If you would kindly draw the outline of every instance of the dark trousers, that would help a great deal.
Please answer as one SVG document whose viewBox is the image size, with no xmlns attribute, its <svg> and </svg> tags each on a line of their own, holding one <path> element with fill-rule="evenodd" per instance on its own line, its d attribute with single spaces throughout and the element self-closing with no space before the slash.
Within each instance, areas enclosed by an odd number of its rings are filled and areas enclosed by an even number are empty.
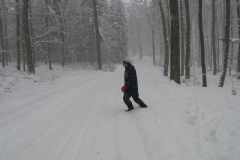
<svg viewBox="0 0 240 160">
<path fill-rule="evenodd" d="M 124 92 L 123 100 L 125 104 L 126 104 L 129 109 L 133 109 L 133 106 L 131 101 L 130 100 L 131 96 L 135 102 L 141 106 L 145 105 L 144 104 L 144 102 L 140 99 L 138 94 L 133 94 L 128 92 Z"/>
</svg>

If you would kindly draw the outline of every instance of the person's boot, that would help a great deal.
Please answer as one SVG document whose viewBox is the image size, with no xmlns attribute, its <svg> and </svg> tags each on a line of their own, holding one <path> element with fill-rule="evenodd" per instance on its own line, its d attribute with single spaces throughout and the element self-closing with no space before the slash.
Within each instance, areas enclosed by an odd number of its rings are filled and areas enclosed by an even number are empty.
<svg viewBox="0 0 240 160">
<path fill-rule="evenodd" d="M 143 104 L 139 106 L 142 108 L 147 108 L 148 106 L 147 105 L 143 103 Z"/>
<path fill-rule="evenodd" d="M 127 112 L 133 110 L 134 108 L 131 102 L 131 101 L 127 102 L 126 104 L 128 108 L 129 109 L 125 110 Z"/>
<path fill-rule="evenodd" d="M 128 108 L 128 109 L 124 111 L 128 112 L 134 109 L 135 108 Z"/>
</svg>

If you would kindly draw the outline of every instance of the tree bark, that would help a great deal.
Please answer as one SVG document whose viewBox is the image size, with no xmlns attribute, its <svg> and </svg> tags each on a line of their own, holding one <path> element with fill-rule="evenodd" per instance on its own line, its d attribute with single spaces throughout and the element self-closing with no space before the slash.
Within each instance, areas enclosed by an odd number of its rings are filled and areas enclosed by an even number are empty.
<svg viewBox="0 0 240 160">
<path fill-rule="evenodd" d="M 224 48 L 225 48 L 224 52 L 223 67 L 222 74 L 220 80 L 219 87 L 223 87 L 224 85 L 225 78 L 227 69 L 228 62 L 229 48 L 229 42 L 230 26 L 230 16 L 231 4 L 230 0 L 227 0 L 226 3 L 226 16 L 225 20 L 226 18 L 225 34 Z"/>
<path fill-rule="evenodd" d="M 217 73 L 217 65 L 216 50 L 216 46 L 215 41 L 216 37 L 215 33 L 216 33 L 215 29 L 216 25 L 215 27 L 216 21 L 216 14 L 215 5 L 215 1 L 213 0 L 212 3 L 212 46 L 213 62 L 213 75 L 216 75 Z"/>
<path fill-rule="evenodd" d="M 169 0 L 165 0 L 167 11 L 166 17 L 167 27 L 167 34 L 168 32 L 167 36 L 168 35 L 167 39 L 168 37 L 169 47 L 169 57 L 170 55 L 170 49 L 171 35 L 170 37 L 171 33 L 171 18 L 170 13 Z"/>
<path fill-rule="evenodd" d="M 199 0 L 199 31 L 200 37 L 201 53 L 201 57 L 202 73 L 202 77 L 203 87 L 207 87 L 206 69 L 205 62 L 205 54 L 204 39 L 203 31 L 202 16 L 202 0 Z"/>
<path fill-rule="evenodd" d="M 94 18 L 95 25 L 96 35 L 97 50 L 98 64 L 98 69 L 100 70 L 102 69 L 101 54 L 101 49 L 100 40 L 99 27 L 98 22 L 97 7 L 96 0 L 93 0 L 93 4 Z"/>
<path fill-rule="evenodd" d="M 239 0 L 237 0 L 237 10 L 238 24 L 238 34 L 240 40 L 240 7 Z M 238 63 L 237 72 L 240 73 L 240 42 L 238 45 L 238 56 L 237 61 Z M 238 79 L 240 79 L 240 75 L 239 73 Z"/>
<path fill-rule="evenodd" d="M 49 12 L 48 8 L 49 0 L 45 0 L 45 5 L 46 11 L 45 22 L 46 32 L 50 31 L 49 30 Z M 50 46 L 49 39 L 50 41 L 49 35 L 48 33 L 47 38 L 47 42 L 48 40 L 47 44 L 47 48 L 48 58 L 49 70 L 52 70 L 51 54 L 50 50 Z"/>
<path fill-rule="evenodd" d="M 35 73 L 36 58 L 36 56 L 33 43 L 34 43 L 33 36 L 33 29 L 32 18 L 33 20 L 32 15 L 32 7 L 30 1 L 29 2 L 29 7 L 28 5 L 29 10 L 28 8 L 29 14 L 29 29 L 30 37 L 30 41 L 32 52 L 32 56 L 33 70 L 34 75 Z"/>
<path fill-rule="evenodd" d="M 180 14 L 180 24 L 181 24 L 180 29 L 180 33 L 181 37 L 180 35 L 181 42 L 180 40 L 181 44 L 181 48 L 180 46 L 181 50 L 181 76 L 184 76 L 184 68 L 185 64 L 184 66 L 185 59 L 184 44 L 184 34 L 185 36 L 184 31 L 184 23 L 183 19 L 184 21 L 183 14 L 183 8 L 182 1 L 178 2 L 180 3 L 180 12 L 179 10 Z"/>
<path fill-rule="evenodd" d="M 162 21 L 163 33 L 164 37 L 165 51 L 164 69 L 164 76 L 168 76 L 169 59 L 169 44 L 168 40 L 167 27 L 165 16 L 162 4 L 162 1 L 160 0 L 158 0 L 158 2 L 160 9 L 161 17 Z"/>
<path fill-rule="evenodd" d="M 137 16 L 137 26 L 138 32 L 139 46 L 139 53 L 140 51 L 139 55 L 139 59 L 142 60 L 143 53 L 142 52 L 142 45 L 141 36 L 140 27 L 140 23 L 139 16 Z"/>
<path fill-rule="evenodd" d="M 6 15 L 7 17 L 7 12 L 5 4 L 5 0 L 2 0 L 3 13 L 2 16 L 3 14 L 3 19 L 1 20 L 5 21 L 1 23 L 3 23 L 2 26 L 4 23 L 3 35 L 4 39 L 5 53 L 5 65 L 8 65 L 9 57 L 10 57 L 9 54 L 10 53 L 8 47 L 9 49 L 8 44 L 9 46 L 8 41 L 8 28 L 7 23 L 7 19 Z"/>
<path fill-rule="evenodd" d="M 27 64 L 28 68 L 27 69 L 29 74 L 35 73 L 34 72 L 34 67 L 32 57 L 33 59 L 32 54 L 32 49 L 30 37 L 30 31 L 29 26 L 28 13 L 29 15 L 28 10 L 29 0 L 24 0 L 23 7 L 23 26 L 24 38 L 25 52 L 26 50 Z"/>
<path fill-rule="evenodd" d="M 153 26 L 152 33 L 152 43 L 153 57 L 153 65 L 155 66 L 156 65 L 155 60 L 155 42 L 154 38 L 155 40 L 154 28 Z M 154 25 L 154 24 L 153 23 L 153 25 Z"/>
<path fill-rule="evenodd" d="M 190 54 L 191 56 L 190 49 L 190 39 L 191 41 L 190 34 L 191 29 L 190 20 L 190 16 L 189 5 L 189 1 L 187 0 L 185 0 L 185 4 L 186 16 L 186 32 L 187 30 L 186 37 L 186 49 L 185 70 L 186 74 L 185 72 L 185 77 L 186 79 L 190 79 Z"/>
<path fill-rule="evenodd" d="M 1 44 L 2 52 L 1 50 L 2 58 L 1 56 L 2 60 L 2 66 L 4 69 L 5 65 L 5 50 L 4 37 L 3 38 L 4 34 L 4 31 L 2 19 L 2 15 L 0 15 L 0 36 Z M 1 7 L 0 10 L 1 12 Z"/>
<path fill-rule="evenodd" d="M 20 45 L 21 41 L 21 35 L 20 31 L 21 33 L 20 22 L 20 11 L 19 7 L 20 3 L 19 5 L 19 0 L 16 0 L 16 13 L 17 11 L 16 16 L 16 33 L 17 31 L 16 36 L 17 36 L 16 43 L 17 47 L 16 45 L 17 49 L 17 69 L 20 70 L 21 70 L 20 64 L 21 62 L 21 57 L 20 59 L 21 55 L 21 43 Z"/>
<path fill-rule="evenodd" d="M 61 33 L 60 34 L 61 44 L 61 48 L 60 46 L 62 54 L 62 59 L 61 57 L 62 61 L 62 67 L 66 66 L 65 65 L 66 58 L 65 53 L 65 46 L 64 48 L 65 42 L 65 38 L 64 31 L 65 33 L 64 22 L 64 17 L 61 16 L 60 18 L 60 22 L 61 28 L 60 26 Z"/>
<path fill-rule="evenodd" d="M 170 4 L 171 22 L 171 59 L 170 76 L 170 80 L 174 80 L 176 83 L 181 84 L 180 77 L 180 61 L 179 44 L 179 16 L 178 1 L 174 0 L 170 0 Z"/>
</svg>

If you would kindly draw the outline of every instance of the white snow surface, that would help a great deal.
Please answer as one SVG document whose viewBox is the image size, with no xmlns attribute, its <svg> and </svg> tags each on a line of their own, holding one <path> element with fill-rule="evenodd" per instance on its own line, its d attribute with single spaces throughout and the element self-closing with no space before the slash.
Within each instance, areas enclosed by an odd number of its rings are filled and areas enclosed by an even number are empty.
<svg viewBox="0 0 240 160">
<path fill-rule="evenodd" d="M 30 75 L 15 70 L 15 67 L 11 66 L 1 69 L 0 98 L 0 160 L 240 160 L 240 91 L 239 82 L 235 81 L 234 86 L 238 95 L 232 95 L 232 85 L 234 81 L 230 78 L 226 78 L 225 86 L 221 88 L 217 86 L 219 78 L 208 73 L 208 87 L 201 87 L 201 85 L 179 85 L 163 76 L 163 69 L 152 65 L 151 59 L 144 58 L 144 60 L 132 59 L 137 72 L 140 98 L 147 104 L 148 108 L 141 108 L 134 102 L 135 109 L 130 112 L 125 112 L 126 107 L 122 99 L 123 94 L 120 89 L 123 84 L 124 69 L 120 64 L 114 72 L 93 71 L 89 69 L 73 68 L 54 66 L 54 71 L 49 71 L 45 65 L 38 66 L 36 75 Z"/>
</svg>

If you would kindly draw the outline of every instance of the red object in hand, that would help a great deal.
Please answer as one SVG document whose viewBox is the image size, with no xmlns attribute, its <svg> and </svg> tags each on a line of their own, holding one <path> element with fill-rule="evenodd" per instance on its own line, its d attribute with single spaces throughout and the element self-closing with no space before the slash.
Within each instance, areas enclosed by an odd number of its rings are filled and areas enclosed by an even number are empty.
<svg viewBox="0 0 240 160">
<path fill-rule="evenodd" d="M 125 91 L 127 87 L 125 85 L 121 88 L 122 92 L 126 92 Z"/>
</svg>

